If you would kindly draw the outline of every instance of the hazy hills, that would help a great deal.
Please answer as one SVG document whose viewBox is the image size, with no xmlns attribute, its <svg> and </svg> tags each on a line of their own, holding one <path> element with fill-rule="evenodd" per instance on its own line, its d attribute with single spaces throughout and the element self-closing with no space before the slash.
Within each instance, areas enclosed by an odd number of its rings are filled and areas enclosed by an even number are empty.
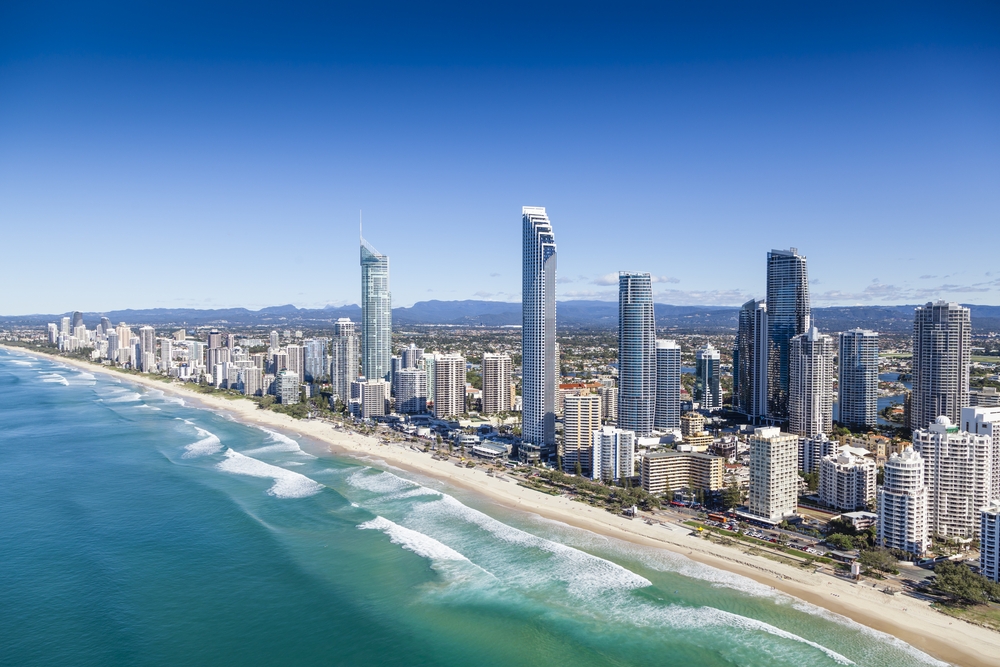
<svg viewBox="0 0 1000 667">
<path fill-rule="evenodd" d="M 105 315 L 115 323 L 122 321 L 132 324 L 203 326 L 208 325 L 291 327 L 296 326 L 327 327 L 338 318 L 347 317 L 358 322 L 362 313 L 359 305 L 306 309 L 284 304 L 254 311 L 242 308 L 218 309 L 152 309 L 111 311 L 103 313 L 84 313 L 85 323 L 91 328 Z M 521 303 L 466 300 L 462 301 L 426 301 L 393 310 L 393 325 L 451 325 L 492 326 L 519 325 L 521 321 Z M 840 331 L 859 326 L 885 332 L 906 333 L 912 329 L 914 305 L 894 306 L 860 306 L 813 308 L 813 317 L 821 331 Z M 657 326 L 692 332 L 719 332 L 736 330 L 738 309 L 731 307 L 655 305 Z M 557 320 L 561 328 L 616 328 L 618 319 L 617 302 L 595 301 L 565 301 L 558 303 Z M 977 333 L 1000 332 L 1000 306 L 971 305 L 973 330 Z M 69 313 L 0 317 L 0 326 L 43 326 Z"/>
</svg>

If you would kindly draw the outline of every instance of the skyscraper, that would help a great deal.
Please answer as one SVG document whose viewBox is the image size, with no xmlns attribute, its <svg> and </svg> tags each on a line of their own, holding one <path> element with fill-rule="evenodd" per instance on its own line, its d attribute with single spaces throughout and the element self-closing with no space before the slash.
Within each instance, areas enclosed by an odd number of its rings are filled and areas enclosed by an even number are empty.
<svg viewBox="0 0 1000 667">
<path fill-rule="evenodd" d="M 522 459 L 539 458 L 547 461 L 555 455 L 555 396 L 558 369 L 556 362 L 556 246 L 552 226 L 543 207 L 522 207 L 522 379 L 523 422 L 522 431 Z"/>
<path fill-rule="evenodd" d="M 840 334 L 839 357 L 839 421 L 847 426 L 874 428 L 877 424 L 878 372 L 878 360 L 879 354 L 878 333 L 857 328 Z"/>
<path fill-rule="evenodd" d="M 327 355 L 328 339 L 324 338 L 307 339 L 303 344 L 304 350 L 304 379 L 308 382 L 316 382 L 328 374 L 327 360 Z"/>
<path fill-rule="evenodd" d="M 783 421 L 788 419 L 789 383 L 790 372 L 789 351 L 791 339 L 806 332 L 810 324 L 810 305 L 806 257 L 798 255 L 796 247 L 789 250 L 771 250 L 767 256 L 767 285 L 766 292 L 768 339 L 768 376 L 767 380 L 768 402 L 767 416 L 772 420 Z"/>
<path fill-rule="evenodd" d="M 156 366 L 155 356 L 156 348 L 156 340 L 154 327 L 149 326 L 144 326 L 139 329 L 140 347 L 141 354 L 137 364 L 142 372 L 152 372 Z"/>
<path fill-rule="evenodd" d="M 817 327 L 811 327 L 807 333 L 796 336 L 791 340 L 789 356 L 790 366 L 789 409 L 789 432 L 808 437 L 832 431 L 833 378 L 834 346 L 831 336 L 819 334 Z"/>
<path fill-rule="evenodd" d="M 634 464 L 636 441 L 636 435 L 631 431 L 610 426 L 605 426 L 593 432 L 592 464 L 591 479 L 607 482 L 616 482 L 624 478 L 630 478 L 635 475 Z"/>
<path fill-rule="evenodd" d="M 705 347 L 696 351 L 696 369 L 694 391 L 694 400 L 700 403 L 701 409 L 710 410 L 716 410 L 722 408 L 722 399 L 720 381 L 720 353 L 711 343 L 707 343 Z"/>
<path fill-rule="evenodd" d="M 893 453 L 884 465 L 884 485 L 877 490 L 877 544 L 885 548 L 898 549 L 919 555 L 925 553 L 930 547 L 928 515 L 928 489 L 924 482 L 925 464 L 919 453 L 910 446 L 901 453 Z"/>
<path fill-rule="evenodd" d="M 914 430 L 912 437 L 913 445 L 925 462 L 926 483 L 928 488 L 928 521 L 931 534 L 945 537 L 973 538 L 978 536 L 980 525 L 979 509 L 989 503 L 995 489 L 995 444 L 990 435 L 962 432 L 946 415 L 941 415 L 925 429 Z"/>
<path fill-rule="evenodd" d="M 350 399 L 350 385 L 358 378 L 358 340 L 354 323 L 348 318 L 340 318 L 334 325 L 334 337 L 332 348 L 331 367 L 330 371 L 334 395 L 346 405 Z"/>
<path fill-rule="evenodd" d="M 743 305 L 739 314 L 737 338 L 733 356 L 734 389 L 733 408 L 746 415 L 751 423 L 756 423 L 767 414 L 768 337 L 767 308 L 765 302 L 751 300 Z"/>
<path fill-rule="evenodd" d="M 389 258 L 381 254 L 362 237 L 361 241 L 362 301 L 361 343 L 362 373 L 367 379 L 390 379 L 391 333 L 391 295 L 389 289 Z"/>
<path fill-rule="evenodd" d="M 424 350 L 412 343 L 406 347 L 401 349 L 402 369 L 414 368 L 418 368 L 418 364 L 423 355 Z"/>
<path fill-rule="evenodd" d="M 466 361 L 461 355 L 450 353 L 435 356 L 434 361 L 435 392 L 434 415 L 439 418 L 461 415 L 466 411 L 465 402 Z"/>
<path fill-rule="evenodd" d="M 403 414 L 418 414 L 426 412 L 427 398 L 427 374 L 425 370 L 414 368 L 403 368 L 398 373 L 396 380 L 396 412 Z"/>
<path fill-rule="evenodd" d="M 656 340 L 655 344 L 656 352 L 656 394 L 654 420 L 654 427 L 659 430 L 667 430 L 680 428 L 681 353 L 681 347 L 673 340 Z"/>
<path fill-rule="evenodd" d="M 970 310 L 957 304 L 938 301 L 916 309 L 914 322 L 910 422 L 911 430 L 926 429 L 939 415 L 947 416 L 952 423 L 958 423 L 961 409 L 969 404 L 970 333 L 971 329 Z"/>
<path fill-rule="evenodd" d="M 82 312 L 78 311 L 74 311 L 72 315 L 71 331 L 84 324 Z"/>
<path fill-rule="evenodd" d="M 484 353 L 481 366 L 482 377 L 483 413 L 489 415 L 511 411 L 513 407 L 511 403 L 511 386 L 512 364 L 509 355 L 501 353 Z"/>
<path fill-rule="evenodd" d="M 653 430 L 656 394 L 656 378 L 655 325 L 650 273 L 620 272 L 619 277 L 619 334 L 618 358 L 619 370 L 618 415 L 617 424 L 619 428 L 633 431 L 639 437 L 648 436 Z"/>
</svg>

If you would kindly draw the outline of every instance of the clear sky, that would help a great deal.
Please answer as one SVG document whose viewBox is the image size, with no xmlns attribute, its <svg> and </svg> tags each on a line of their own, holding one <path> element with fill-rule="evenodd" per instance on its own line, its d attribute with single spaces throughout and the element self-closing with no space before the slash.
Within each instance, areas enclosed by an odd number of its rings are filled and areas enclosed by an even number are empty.
<svg viewBox="0 0 1000 667">
<path fill-rule="evenodd" d="M 934 298 L 1000 305 L 1000 8 L 996 3 L 748 2 L 506 2 L 459 3 L 128 2 L 0 3 L 0 314 L 157 307 L 258 307 L 288 303 L 306 307 L 359 302 L 358 217 L 363 209 L 366 239 L 390 258 L 394 306 L 430 299 L 520 299 L 520 206 L 547 206 L 559 248 L 559 298 L 616 299 L 617 270 L 650 271 L 660 303 L 734 305 L 763 294 L 766 251 L 794 246 L 808 257 L 814 305 L 914 303 Z"/>
</svg>

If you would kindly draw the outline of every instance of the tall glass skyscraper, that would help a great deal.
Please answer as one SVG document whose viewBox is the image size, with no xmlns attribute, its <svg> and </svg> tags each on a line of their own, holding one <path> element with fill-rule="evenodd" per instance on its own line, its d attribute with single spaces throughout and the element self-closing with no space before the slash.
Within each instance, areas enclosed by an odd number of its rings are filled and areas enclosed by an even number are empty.
<svg viewBox="0 0 1000 667">
<path fill-rule="evenodd" d="M 806 257 L 798 255 L 796 247 L 789 250 L 771 250 L 767 256 L 767 286 L 766 290 L 768 341 L 768 377 L 767 381 L 768 401 L 767 415 L 771 420 L 782 421 L 788 420 L 789 376 L 789 346 L 792 338 L 806 332 L 810 325 L 810 305 Z"/>
<path fill-rule="evenodd" d="M 705 347 L 696 351 L 696 367 L 694 391 L 694 400 L 699 403 L 702 410 L 716 410 L 722 408 L 722 398 L 720 382 L 720 368 L 721 356 L 719 351 L 709 342 Z"/>
<path fill-rule="evenodd" d="M 839 422 L 848 426 L 874 428 L 877 424 L 878 372 L 879 342 L 877 332 L 857 328 L 840 334 L 839 347 L 839 383 L 838 388 Z"/>
<path fill-rule="evenodd" d="M 955 424 L 960 422 L 961 408 L 969 405 L 971 326 L 970 310 L 956 303 L 937 301 L 916 309 L 914 323 L 912 369 L 912 391 L 910 405 L 910 426 L 913 430 L 926 429 L 940 416 L 946 416 Z"/>
<path fill-rule="evenodd" d="M 526 461 L 538 457 L 545 462 L 556 454 L 555 422 L 555 396 L 558 369 L 556 362 L 556 247 L 553 230 L 544 207 L 522 207 L 523 248 L 522 263 L 522 387 L 523 414 L 521 458 Z"/>
<path fill-rule="evenodd" d="M 658 430 L 678 429 L 680 425 L 681 354 L 681 347 L 673 340 L 656 340 L 656 393 L 654 423 L 654 427 Z"/>
<path fill-rule="evenodd" d="M 334 325 L 334 333 L 330 372 L 334 394 L 346 405 L 351 398 L 350 389 L 351 383 L 355 382 L 358 376 L 358 342 L 354 323 L 348 318 L 340 318 Z"/>
<path fill-rule="evenodd" d="M 766 415 L 767 400 L 767 309 L 765 301 L 750 300 L 742 306 L 739 314 L 737 338 L 733 354 L 734 391 L 733 400 L 734 409 L 746 415 L 751 423 L 756 423 Z"/>
<path fill-rule="evenodd" d="M 361 303 L 362 311 L 361 334 L 362 374 L 367 380 L 390 380 L 391 334 L 391 297 L 389 289 L 389 258 L 381 254 L 361 236 L 361 250 L 362 294 Z"/>
<path fill-rule="evenodd" d="M 656 394 L 656 350 L 654 309 L 650 273 L 620 272 L 619 277 L 619 349 L 618 360 L 619 368 L 618 417 L 617 424 L 619 428 L 633 431 L 640 437 L 649 435 L 653 429 Z"/>
</svg>

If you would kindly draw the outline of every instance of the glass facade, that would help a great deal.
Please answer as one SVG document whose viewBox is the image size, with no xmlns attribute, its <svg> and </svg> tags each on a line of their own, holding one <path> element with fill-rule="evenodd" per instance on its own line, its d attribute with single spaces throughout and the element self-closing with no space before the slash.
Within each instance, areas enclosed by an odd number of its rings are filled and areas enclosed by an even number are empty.
<svg viewBox="0 0 1000 667">
<path fill-rule="evenodd" d="M 650 273 L 631 273 L 621 272 L 619 276 L 619 369 L 618 418 L 617 423 L 620 428 L 632 431 L 640 437 L 649 435 L 653 429 L 656 394 L 656 378 L 655 323 Z"/>
<path fill-rule="evenodd" d="M 767 284 L 768 370 L 767 386 L 768 396 L 767 416 L 774 421 L 786 421 L 788 417 L 789 385 L 790 372 L 789 351 L 791 338 L 806 332 L 810 325 L 810 304 L 806 258 L 798 254 L 796 248 L 788 250 L 771 250 L 767 256 Z"/>
<path fill-rule="evenodd" d="M 556 360 L 556 247 L 552 226 L 543 207 L 523 207 L 522 214 L 523 249 L 522 264 L 522 437 L 521 459 L 526 460 L 549 460 L 556 455 L 555 418 L 555 395 L 558 370 Z"/>
<path fill-rule="evenodd" d="M 379 252 L 361 237 L 362 300 L 361 345 L 361 357 L 362 375 L 368 379 L 390 379 L 391 333 L 391 297 L 389 289 L 389 258 Z"/>
</svg>

